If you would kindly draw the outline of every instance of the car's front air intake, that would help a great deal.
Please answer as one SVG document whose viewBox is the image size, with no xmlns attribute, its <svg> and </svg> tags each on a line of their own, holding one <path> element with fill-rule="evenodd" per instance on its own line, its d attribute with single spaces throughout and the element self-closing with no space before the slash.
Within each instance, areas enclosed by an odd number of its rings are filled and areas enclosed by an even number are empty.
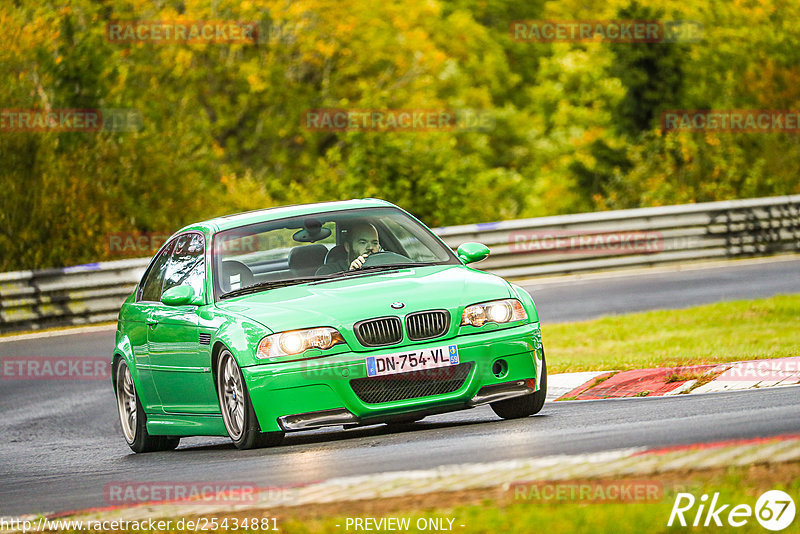
<svg viewBox="0 0 800 534">
<path fill-rule="evenodd" d="M 396 344 L 402 340 L 402 329 L 400 320 L 396 317 L 384 317 L 360 322 L 355 325 L 355 333 L 360 343 L 366 347 L 375 347 Z"/>
<path fill-rule="evenodd" d="M 354 379 L 350 381 L 351 387 L 360 400 L 369 404 L 376 404 L 416 398 L 451 393 L 461 388 L 469 375 L 473 362 L 465 362 L 458 365 L 410 372 L 386 376 Z"/>
<path fill-rule="evenodd" d="M 409 340 L 422 340 L 435 338 L 444 335 L 447 331 L 449 326 L 450 314 L 444 310 L 435 310 L 411 314 L 406 317 L 406 327 Z"/>
</svg>

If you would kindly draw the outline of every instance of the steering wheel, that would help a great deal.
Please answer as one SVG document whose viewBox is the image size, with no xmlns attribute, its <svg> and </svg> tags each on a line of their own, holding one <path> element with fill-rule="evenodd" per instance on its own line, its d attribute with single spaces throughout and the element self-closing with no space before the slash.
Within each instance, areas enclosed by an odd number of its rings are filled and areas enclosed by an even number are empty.
<svg viewBox="0 0 800 534">
<path fill-rule="evenodd" d="M 363 263 L 362 267 L 389 265 L 401 263 L 406 263 L 411 261 L 408 257 L 389 251 L 381 251 L 369 255 Z"/>
</svg>

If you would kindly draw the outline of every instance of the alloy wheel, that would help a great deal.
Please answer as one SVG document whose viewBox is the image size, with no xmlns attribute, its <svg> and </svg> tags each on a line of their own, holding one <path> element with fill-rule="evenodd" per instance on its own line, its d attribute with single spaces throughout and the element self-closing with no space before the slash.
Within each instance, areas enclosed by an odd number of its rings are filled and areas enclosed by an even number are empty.
<svg viewBox="0 0 800 534">
<path fill-rule="evenodd" d="M 134 442 L 136 436 L 137 420 L 137 401 L 135 388 L 129 368 L 124 362 L 118 366 L 117 387 L 118 410 L 122 429 L 126 440 L 129 444 Z"/>
<path fill-rule="evenodd" d="M 220 366 L 222 371 L 221 376 L 220 387 L 221 391 L 222 411 L 225 423 L 232 439 L 237 440 L 241 438 L 244 430 L 244 425 L 245 415 L 244 411 L 245 405 L 244 389 L 241 374 L 234 359 L 230 353 L 224 354 L 224 359 Z"/>
</svg>

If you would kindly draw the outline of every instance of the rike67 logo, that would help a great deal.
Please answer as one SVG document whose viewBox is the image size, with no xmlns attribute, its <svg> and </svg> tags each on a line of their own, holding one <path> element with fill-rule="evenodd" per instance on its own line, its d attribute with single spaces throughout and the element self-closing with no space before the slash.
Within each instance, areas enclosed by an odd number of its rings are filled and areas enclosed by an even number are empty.
<svg viewBox="0 0 800 534">
<path fill-rule="evenodd" d="M 791 496 L 781 490 L 770 490 L 760 496 L 753 507 L 747 504 L 733 504 L 720 502 L 720 493 L 714 493 L 710 500 L 708 494 L 703 494 L 698 500 L 692 493 L 678 493 L 668 520 L 667 526 L 677 525 L 699 527 L 719 526 L 742 527 L 754 518 L 762 527 L 771 531 L 780 531 L 792 524 L 796 514 L 796 506 Z"/>
</svg>

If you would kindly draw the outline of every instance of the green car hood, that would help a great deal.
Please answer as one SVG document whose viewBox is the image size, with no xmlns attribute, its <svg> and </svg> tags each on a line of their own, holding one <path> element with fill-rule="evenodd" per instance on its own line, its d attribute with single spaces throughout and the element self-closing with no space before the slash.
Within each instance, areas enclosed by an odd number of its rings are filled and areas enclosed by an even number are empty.
<svg viewBox="0 0 800 534">
<path fill-rule="evenodd" d="M 390 315 L 400 316 L 417 311 L 435 309 L 459 310 L 470 304 L 514 296 L 510 285 L 500 277 L 457 265 L 446 265 L 407 269 L 346 277 L 340 280 L 289 286 L 220 301 L 216 304 L 220 309 L 247 317 L 259 322 L 274 332 L 303 328 L 325 326 L 351 328 L 356 322 L 366 319 Z M 405 305 L 400 309 L 392 309 L 391 304 L 401 302 Z"/>
</svg>

